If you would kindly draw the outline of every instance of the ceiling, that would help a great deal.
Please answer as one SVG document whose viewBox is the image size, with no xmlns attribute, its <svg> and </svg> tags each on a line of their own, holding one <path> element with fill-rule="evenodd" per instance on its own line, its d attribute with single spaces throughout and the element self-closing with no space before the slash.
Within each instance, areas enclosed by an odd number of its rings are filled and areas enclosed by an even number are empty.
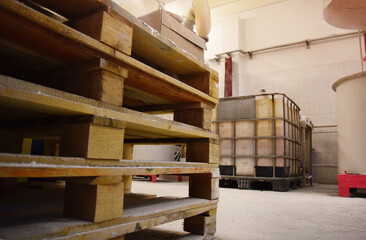
<svg viewBox="0 0 366 240">
<path fill-rule="evenodd" d="M 114 1 L 137 17 L 146 14 L 155 10 L 159 8 L 159 2 L 163 4 L 167 9 L 178 14 L 184 14 L 191 5 L 191 0 L 114 0 Z M 221 17 L 229 15 L 235 14 L 256 8 L 279 2 L 283 1 L 285 0 L 208 0 L 211 10 L 211 14 L 213 18 L 217 17 Z"/>
</svg>

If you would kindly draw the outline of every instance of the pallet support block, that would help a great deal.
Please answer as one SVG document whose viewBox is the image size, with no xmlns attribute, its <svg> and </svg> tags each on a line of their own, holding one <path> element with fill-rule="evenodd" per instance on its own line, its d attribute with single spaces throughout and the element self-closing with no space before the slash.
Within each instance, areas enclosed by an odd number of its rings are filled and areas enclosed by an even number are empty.
<svg viewBox="0 0 366 240">
<path fill-rule="evenodd" d="M 68 180 L 66 184 L 64 206 L 64 215 L 67 216 L 94 222 L 99 222 L 122 217 L 123 209 L 123 203 L 124 189 L 122 181 L 122 176 L 109 176 L 107 177 L 81 178 Z"/>
<path fill-rule="evenodd" d="M 76 21 L 75 25 L 75 29 L 87 35 L 108 45 L 118 50 L 127 55 L 131 55 L 132 39 L 133 30 L 126 20 L 119 16 L 113 16 L 108 13 L 104 11 L 100 11 Z"/>
<path fill-rule="evenodd" d="M 191 74 L 180 76 L 180 80 L 189 85 L 213 97 L 217 99 L 219 99 L 219 76 L 217 71 L 211 69 L 210 72 L 206 73 L 198 74 Z"/>
<path fill-rule="evenodd" d="M 186 155 L 187 159 L 187 162 L 197 162 L 214 163 L 218 164 L 219 162 L 219 147 L 218 140 L 216 139 L 200 139 L 196 140 L 192 140 L 187 143 L 187 151 Z"/>
<path fill-rule="evenodd" d="M 211 130 L 212 124 L 213 111 L 211 107 L 205 104 L 201 104 L 201 106 L 196 108 L 187 109 L 175 110 L 174 113 L 174 121 L 176 121 L 184 123 L 198 127 L 208 130 Z"/>
<path fill-rule="evenodd" d="M 120 106 L 123 106 L 124 79 L 128 77 L 128 70 L 105 59 L 99 58 L 93 60 L 70 66 L 60 68 L 47 72 L 43 80 L 41 80 L 41 84 L 47 86 L 86 97 Z"/>
<path fill-rule="evenodd" d="M 108 119 L 97 121 L 94 118 L 94 123 L 79 123 L 69 124 L 64 127 L 63 135 L 61 136 L 60 151 L 60 156 L 68 156 L 101 159 L 121 159 L 123 155 L 124 127 L 123 123 L 117 127 L 113 127 L 102 125 L 108 123 Z M 106 121 L 105 123 L 99 121 Z"/>
<path fill-rule="evenodd" d="M 208 216 L 198 215 L 199 216 L 195 216 L 184 219 L 184 231 L 199 235 L 205 235 L 203 236 L 210 235 L 214 235 L 216 232 L 216 215 L 212 216 Z"/>
<path fill-rule="evenodd" d="M 131 144 L 124 144 L 123 149 L 123 159 L 132 160 L 133 158 L 133 145 Z M 132 175 L 125 175 L 123 176 L 124 192 L 127 193 L 131 193 L 132 183 Z"/>
<path fill-rule="evenodd" d="M 219 197 L 219 178 L 212 178 L 211 175 L 199 174 L 195 175 L 191 175 L 189 178 L 189 195 L 190 197 L 194 197 L 203 198 L 211 200 L 218 199 Z"/>
<path fill-rule="evenodd" d="M 122 106 L 123 100 L 124 78 L 118 75 L 105 70 L 96 70 L 75 75 L 67 79 L 70 89 L 65 89 L 70 92 L 94 99 L 113 104 L 118 106 Z"/>
</svg>

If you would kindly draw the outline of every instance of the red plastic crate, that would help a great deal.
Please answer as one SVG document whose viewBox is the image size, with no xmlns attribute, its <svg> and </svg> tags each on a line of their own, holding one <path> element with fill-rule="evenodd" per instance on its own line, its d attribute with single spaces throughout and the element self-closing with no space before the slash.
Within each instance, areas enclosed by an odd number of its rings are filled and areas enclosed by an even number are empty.
<svg viewBox="0 0 366 240">
<path fill-rule="evenodd" d="M 366 175 L 362 175 L 350 174 L 344 173 L 346 174 L 339 174 L 338 176 L 339 196 L 342 197 L 350 197 L 350 188 L 366 188 Z"/>
</svg>

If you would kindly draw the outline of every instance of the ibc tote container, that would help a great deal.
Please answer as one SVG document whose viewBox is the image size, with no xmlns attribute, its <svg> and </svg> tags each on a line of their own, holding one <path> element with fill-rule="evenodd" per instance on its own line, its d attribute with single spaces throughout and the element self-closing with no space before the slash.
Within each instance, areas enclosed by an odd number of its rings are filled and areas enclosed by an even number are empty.
<svg viewBox="0 0 366 240">
<path fill-rule="evenodd" d="M 302 175 L 300 133 L 300 124 L 299 107 L 289 98 L 284 94 L 276 93 L 220 99 L 218 107 L 217 126 L 217 130 L 220 140 L 220 174 L 223 176 L 238 176 L 260 178 L 277 178 L 296 177 Z"/>
</svg>

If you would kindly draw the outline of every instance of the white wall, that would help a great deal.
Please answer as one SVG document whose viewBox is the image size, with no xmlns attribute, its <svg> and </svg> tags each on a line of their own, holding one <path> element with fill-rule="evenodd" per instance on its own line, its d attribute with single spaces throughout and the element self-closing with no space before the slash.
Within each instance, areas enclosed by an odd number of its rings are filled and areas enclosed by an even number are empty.
<svg viewBox="0 0 366 240">
<path fill-rule="evenodd" d="M 336 105 L 335 94 L 331 88 L 332 84 L 341 77 L 361 71 L 359 41 L 357 37 L 350 37 L 335 40 L 312 43 L 308 50 L 305 45 L 254 54 L 251 60 L 248 55 L 233 54 L 233 96 L 258 94 L 260 89 L 264 89 L 268 92 L 283 92 L 295 101 L 301 109 L 301 114 L 305 115 L 311 119 L 316 126 L 336 124 Z M 205 59 L 211 59 L 217 54 L 238 49 L 248 51 L 310 39 L 325 37 L 330 35 L 351 32 L 335 28 L 326 23 L 322 18 L 323 1 L 317 0 L 290 0 L 244 12 L 240 14 L 217 19 L 213 19 L 213 27 Z M 336 183 L 336 166 L 337 162 L 336 133 L 333 128 L 331 133 L 325 129 L 318 128 L 314 130 L 313 141 L 315 150 L 314 171 L 318 176 L 314 176 L 314 180 L 325 183 Z M 220 97 L 223 97 L 224 87 L 224 58 L 218 63 L 213 60 L 208 61 L 210 66 L 218 71 L 220 75 Z M 326 163 L 334 166 L 324 167 Z"/>
<path fill-rule="evenodd" d="M 135 145 L 134 148 L 133 160 L 142 160 L 161 161 L 174 161 L 174 154 L 179 150 L 179 146 L 169 145 Z"/>
</svg>

